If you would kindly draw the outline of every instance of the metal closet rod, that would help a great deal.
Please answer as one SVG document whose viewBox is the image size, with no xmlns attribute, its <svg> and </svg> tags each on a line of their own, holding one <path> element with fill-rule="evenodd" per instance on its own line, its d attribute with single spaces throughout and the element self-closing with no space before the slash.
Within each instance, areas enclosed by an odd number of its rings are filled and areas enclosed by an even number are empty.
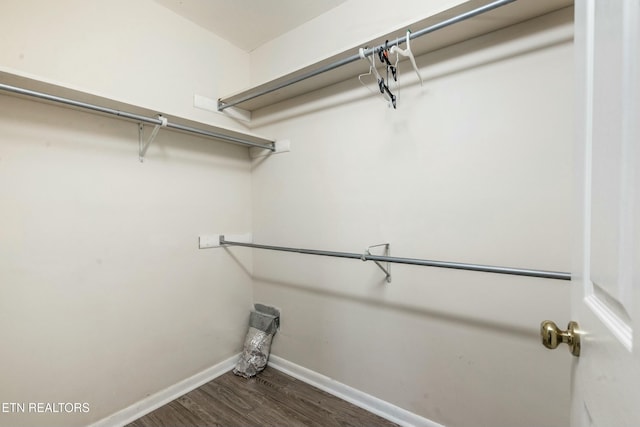
<svg viewBox="0 0 640 427">
<path fill-rule="evenodd" d="M 494 266 L 464 263 L 438 261 L 377 255 L 329 251 L 309 249 L 304 249 L 230 241 L 225 240 L 224 236 L 220 236 L 220 246 L 237 246 L 278 251 L 324 256 L 357 259 L 364 261 L 373 261 L 406 264 L 424 266 L 455 269 L 467 270 L 503 274 L 563 280 L 571 280 L 571 273 L 528 269 Z"/>
<path fill-rule="evenodd" d="M 133 120 L 142 123 L 146 123 L 156 125 L 162 125 L 163 121 L 154 117 L 149 117 L 105 107 L 52 95 L 12 86 L 0 83 L 0 90 L 41 99 L 88 110 Z M 262 144 L 219 133 L 174 123 L 168 122 L 165 127 L 184 132 L 217 139 L 226 142 L 239 145 L 254 147 L 275 151 L 275 143 L 266 144 Z"/>
<path fill-rule="evenodd" d="M 360 53 L 358 53 L 324 66 L 288 80 L 266 89 L 257 90 L 230 102 L 220 98 L 218 102 L 218 111 L 222 111 L 225 109 L 267 94 L 302 81 L 361 59 Z M 488 4 L 445 20 L 410 34 L 409 39 L 411 40 L 460 22 L 516 1 L 517 0 L 498 0 Z M 406 42 L 406 35 L 373 48 L 364 49 L 364 57 L 370 56 L 385 48 L 399 45 Z"/>
</svg>

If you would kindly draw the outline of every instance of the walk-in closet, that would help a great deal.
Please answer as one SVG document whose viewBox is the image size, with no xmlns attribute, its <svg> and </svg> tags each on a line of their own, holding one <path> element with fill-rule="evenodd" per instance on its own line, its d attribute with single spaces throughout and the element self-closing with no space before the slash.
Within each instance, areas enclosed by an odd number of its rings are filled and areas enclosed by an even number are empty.
<svg viewBox="0 0 640 427">
<path fill-rule="evenodd" d="M 639 424 L 640 359 L 636 345 L 640 299 L 640 76 L 640 6 L 634 0 L 404 0 L 389 2 L 354 0 L 58 0 L 3 0 L 0 25 L 0 426 L 134 427 L 172 425 L 357 426 L 630 426 Z M 255 335 L 269 330 L 262 371 L 236 376 L 243 356 L 254 357 Z"/>
</svg>

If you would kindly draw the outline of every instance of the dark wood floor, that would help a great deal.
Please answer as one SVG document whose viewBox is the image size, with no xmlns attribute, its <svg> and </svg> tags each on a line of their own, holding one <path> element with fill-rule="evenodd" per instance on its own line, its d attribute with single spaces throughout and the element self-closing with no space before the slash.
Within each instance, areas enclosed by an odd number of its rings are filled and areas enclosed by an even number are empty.
<svg viewBox="0 0 640 427">
<path fill-rule="evenodd" d="M 238 426 L 276 426 L 280 427 L 295 426 L 395 426 L 397 425 L 274 369 L 267 367 L 260 375 L 248 380 L 234 375 L 229 372 L 193 391 L 131 423 L 126 427 Z"/>
</svg>

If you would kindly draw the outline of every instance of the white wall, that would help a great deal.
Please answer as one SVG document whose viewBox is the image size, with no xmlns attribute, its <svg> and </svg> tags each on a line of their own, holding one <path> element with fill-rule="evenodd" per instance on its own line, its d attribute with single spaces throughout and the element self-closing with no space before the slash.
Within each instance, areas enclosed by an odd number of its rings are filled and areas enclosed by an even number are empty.
<svg viewBox="0 0 640 427">
<path fill-rule="evenodd" d="M 240 129 L 244 127 L 220 114 L 193 108 L 194 93 L 213 99 L 243 89 L 249 83 L 249 57 L 247 53 L 151 0 L 117 0 L 105 1 L 63 0 L 48 2 L 36 0 L 3 0 L 0 18 L 0 69 L 25 75 L 66 87 L 136 105 L 172 115 L 212 124 Z"/>
<path fill-rule="evenodd" d="M 253 113 L 260 130 L 292 142 L 292 152 L 256 161 L 253 170 L 254 241 L 268 244 L 357 252 L 372 244 L 391 242 L 391 255 L 570 272 L 570 224 L 572 160 L 573 81 L 572 10 L 564 11 L 484 36 L 418 59 L 426 80 L 421 88 L 404 65 L 398 111 L 391 110 L 354 79 Z M 274 342 L 273 353 L 447 426 L 535 426 L 568 424 L 570 355 L 565 351 L 548 352 L 539 342 L 539 323 L 548 317 L 562 324 L 568 322 L 569 284 L 562 281 L 398 265 L 392 265 L 393 283 L 385 284 L 383 275 L 372 263 L 254 250 L 255 299 L 282 309 L 282 328 Z"/>
<path fill-rule="evenodd" d="M 250 170 L 247 149 L 162 130 L 143 164 L 138 161 L 138 132 L 136 124 L 0 94 L 0 336 L 0 403 L 89 403 L 89 413 L 0 413 L 0 426 L 77 426 L 89 424 L 218 363 L 240 351 L 252 300 L 251 280 L 248 274 L 222 250 L 198 250 L 198 235 L 212 232 L 249 230 L 251 226 Z M 0 16 L 0 68 L 112 98 L 198 120 L 203 117 L 190 107 L 194 92 L 215 97 L 218 83 L 226 90 L 246 85 L 248 56 L 150 1 L 91 2 L 67 0 L 58 2 L 5 1 Z M 252 265 L 249 254 L 242 263 Z"/>
<path fill-rule="evenodd" d="M 80 426 L 101 418 L 230 357 L 240 350 L 252 301 L 251 278 L 222 251 L 198 249 L 198 235 L 219 230 L 249 230 L 251 221 L 248 150 L 169 132 L 161 133 L 144 164 L 137 161 L 137 127 L 133 124 L 0 95 L 0 283 L 0 331 L 3 349 L 0 353 L 0 402 L 88 402 L 91 410 L 86 414 L 0 414 L 0 426 L 21 425 Z"/>
</svg>

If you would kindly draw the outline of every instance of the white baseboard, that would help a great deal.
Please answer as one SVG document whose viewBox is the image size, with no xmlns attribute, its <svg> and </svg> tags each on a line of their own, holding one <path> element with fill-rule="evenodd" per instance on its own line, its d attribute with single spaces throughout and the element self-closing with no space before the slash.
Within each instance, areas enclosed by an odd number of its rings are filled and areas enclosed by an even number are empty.
<svg viewBox="0 0 640 427">
<path fill-rule="evenodd" d="M 104 418 L 90 425 L 89 427 L 117 427 L 126 425 L 162 406 L 193 390 L 226 373 L 234 367 L 238 359 L 239 354 L 227 359 L 188 378 L 166 388 L 137 402 L 126 408 Z"/>
<path fill-rule="evenodd" d="M 287 360 L 272 354 L 269 358 L 269 366 L 342 399 L 386 419 L 402 426 L 411 427 L 445 427 L 440 424 L 420 416 L 375 397 L 332 379 L 326 376 L 291 362 Z"/>
<path fill-rule="evenodd" d="M 445 427 L 440 424 L 420 416 L 318 373 L 272 354 L 269 358 L 269 366 L 353 404 L 399 425 L 409 427 Z M 166 388 L 92 424 L 88 427 L 115 427 L 124 426 L 187 393 L 228 372 L 234 367 L 240 355 L 235 355 L 223 361 L 188 378 Z"/>
</svg>

